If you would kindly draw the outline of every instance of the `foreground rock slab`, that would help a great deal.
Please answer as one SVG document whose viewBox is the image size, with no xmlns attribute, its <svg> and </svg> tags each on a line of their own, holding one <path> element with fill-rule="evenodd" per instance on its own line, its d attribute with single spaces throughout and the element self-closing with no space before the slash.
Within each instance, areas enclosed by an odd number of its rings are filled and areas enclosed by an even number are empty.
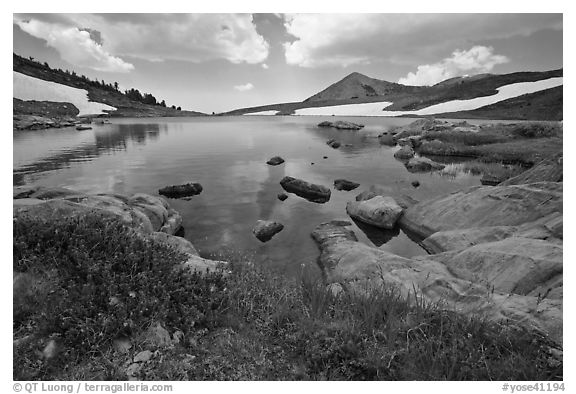
<svg viewBox="0 0 576 394">
<path fill-rule="evenodd" d="M 504 186 L 508 185 L 523 184 L 539 182 L 563 182 L 563 156 L 558 156 L 546 159 L 540 162 L 530 169 L 514 177 L 508 179 L 500 184 Z"/>
<path fill-rule="evenodd" d="M 289 193 L 293 193 L 310 201 L 317 203 L 324 203 L 330 200 L 331 193 L 330 189 L 322 185 L 313 184 L 300 179 L 286 176 L 280 181 L 281 186 Z"/>
<path fill-rule="evenodd" d="M 182 219 L 179 213 L 171 208 L 165 198 L 139 193 L 130 197 L 114 194 L 103 194 L 89 195 L 67 189 L 59 188 L 33 187 L 14 188 L 13 210 L 15 215 L 23 213 L 27 213 L 44 217 L 63 217 L 91 211 L 100 212 L 114 215 L 125 224 L 135 229 L 148 233 L 159 231 L 174 234 L 181 228 Z"/>
<path fill-rule="evenodd" d="M 318 127 L 330 127 L 338 129 L 349 130 L 358 130 L 362 129 L 365 125 L 358 124 L 351 122 L 343 121 L 339 120 L 339 121 L 332 122 L 328 121 L 324 121 L 318 124 Z"/>
<path fill-rule="evenodd" d="M 488 287 L 500 292 L 558 299 L 562 299 L 563 269 L 562 259 L 563 255 L 563 247 L 547 241 L 520 237 L 509 237 L 498 241 L 482 243 L 459 251 L 440 254 L 433 257 L 436 261 L 444 263 L 452 273 L 459 277 L 478 284 L 484 284 Z"/>
<path fill-rule="evenodd" d="M 543 218 L 549 215 L 563 213 L 563 188 L 562 183 L 554 182 L 540 182 L 531 184 L 502 186 L 479 186 L 470 188 L 413 205 L 406 210 L 400 220 L 400 224 L 402 228 L 422 238 L 426 238 L 439 231 L 449 231 L 482 227 L 505 226 L 514 226 L 523 225 Z"/>
<path fill-rule="evenodd" d="M 351 201 L 347 203 L 346 208 L 347 213 L 353 218 L 360 221 L 373 226 L 385 229 L 393 229 L 395 226 L 398 219 L 402 214 L 403 209 L 392 197 L 376 196 L 368 200 L 362 201 Z"/>
<path fill-rule="evenodd" d="M 14 188 L 13 213 L 15 220 L 21 215 L 28 215 L 49 220 L 63 220 L 70 217 L 85 214 L 103 215 L 111 221 L 119 221 L 134 230 L 134 237 L 142 237 L 152 242 L 160 243 L 173 249 L 182 254 L 185 258 L 181 264 L 175 266 L 175 269 L 182 269 L 201 273 L 214 272 L 226 273 L 227 262 L 206 259 L 201 257 L 190 241 L 174 235 L 182 226 L 182 216 L 172 208 L 164 198 L 141 193 L 136 194 L 130 197 L 116 194 L 105 194 L 89 195 L 62 188 L 49 188 L 33 186 Z"/>
<path fill-rule="evenodd" d="M 354 233 L 341 220 L 321 224 L 312 232 L 312 236 L 320 248 L 321 253 L 318 263 L 328 285 L 338 283 L 345 291 L 363 294 L 370 288 L 396 289 L 402 296 L 414 298 L 414 291 L 425 300 L 465 314 L 473 314 L 494 321 L 503 321 L 532 330 L 537 330 L 558 343 L 562 343 L 562 300 L 502 292 L 492 288 L 488 289 L 484 283 L 480 284 L 456 275 L 443 263 L 436 260 L 436 256 L 425 256 L 413 259 L 404 258 L 359 242 Z"/>
<path fill-rule="evenodd" d="M 280 223 L 272 221 L 259 220 L 253 230 L 253 234 L 254 234 L 256 238 L 262 242 L 266 242 L 272 239 L 272 237 L 278 233 L 283 230 L 284 226 Z"/>
<path fill-rule="evenodd" d="M 165 196 L 169 198 L 175 198 L 188 197 L 200 194 L 203 189 L 200 183 L 188 183 L 187 184 L 167 186 L 163 188 L 159 189 L 159 194 Z"/>
</svg>

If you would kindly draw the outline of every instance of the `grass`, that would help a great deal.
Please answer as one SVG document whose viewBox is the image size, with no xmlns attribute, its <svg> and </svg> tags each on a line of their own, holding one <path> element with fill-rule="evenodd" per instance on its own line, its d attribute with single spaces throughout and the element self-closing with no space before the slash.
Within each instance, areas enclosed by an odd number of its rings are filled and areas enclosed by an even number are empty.
<svg viewBox="0 0 576 394">
<path fill-rule="evenodd" d="M 552 155 L 562 152 L 562 126 L 556 123 L 536 122 L 528 122 L 515 124 L 498 124 L 485 126 L 478 133 L 449 131 L 427 132 L 422 144 L 417 148 L 418 153 L 425 155 L 470 157 L 486 163 L 519 164 L 528 167 Z"/>
<path fill-rule="evenodd" d="M 477 160 L 468 161 L 468 162 L 448 164 L 440 173 L 449 177 L 454 178 L 459 174 L 464 173 L 475 175 L 482 175 L 503 181 L 518 175 L 525 171 L 527 169 L 521 166 L 513 164 L 509 165 L 501 163 L 485 162 Z"/>
<path fill-rule="evenodd" d="M 153 359 L 142 365 L 137 378 L 150 380 L 562 380 L 562 362 L 551 361 L 546 339 L 536 334 L 503 324 L 497 324 L 443 310 L 418 298 L 404 299 L 392 288 L 374 289 L 364 296 L 342 293 L 336 296 L 321 283 L 304 274 L 297 280 L 289 280 L 245 264 L 233 263 L 233 274 L 225 278 L 218 275 L 203 276 L 174 271 L 174 264 L 183 258 L 167 247 L 134 236 L 132 231 L 104 217 L 90 215 L 60 220 L 19 217 L 14 223 L 14 270 L 28 275 L 33 291 L 14 293 L 14 337 L 23 341 L 14 347 L 14 380 L 124 380 L 132 356 L 145 348 L 155 351 Z M 169 332 L 183 331 L 182 337 L 167 347 L 155 347 L 145 343 L 141 336 L 151 323 L 159 320 Z M 41 357 L 41 352 L 49 338 L 56 339 L 61 350 L 56 358 Z M 116 352 L 111 344 L 117 337 L 131 337 L 133 346 L 128 353 Z M 115 297 L 121 302 L 111 303 L 111 297 Z"/>
</svg>

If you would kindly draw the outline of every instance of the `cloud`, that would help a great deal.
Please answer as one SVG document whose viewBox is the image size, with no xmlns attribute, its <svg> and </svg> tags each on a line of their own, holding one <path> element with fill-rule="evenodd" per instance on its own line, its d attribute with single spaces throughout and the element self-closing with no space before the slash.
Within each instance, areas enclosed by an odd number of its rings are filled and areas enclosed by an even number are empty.
<svg viewBox="0 0 576 394">
<path fill-rule="evenodd" d="M 80 66 L 87 67 L 100 71 L 111 72 L 128 72 L 134 69 L 133 65 L 124 61 L 120 58 L 112 55 L 105 50 L 101 44 L 101 39 L 97 31 L 91 30 L 81 30 L 75 27 L 66 27 L 56 24 L 52 24 L 36 20 L 14 20 L 22 30 L 35 37 L 45 39 L 48 46 L 55 48 L 63 59 L 72 64 Z M 94 40 L 99 38 L 100 42 Z"/>
<path fill-rule="evenodd" d="M 264 69 L 269 69 L 269 66 L 265 63 L 264 63 L 260 66 Z"/>
<path fill-rule="evenodd" d="M 33 23 L 41 23 L 47 28 L 32 35 L 50 42 L 51 34 L 74 28 L 88 32 L 98 31 L 103 50 L 118 56 L 127 56 L 152 61 L 177 60 L 197 63 L 221 59 L 234 63 L 244 63 L 255 64 L 263 62 L 268 56 L 269 44 L 257 31 L 250 14 L 58 14 L 57 18 L 50 14 L 19 14 L 14 17 L 14 22 L 20 26 L 25 19 Z"/>
<path fill-rule="evenodd" d="M 252 83 L 248 82 L 248 83 L 242 85 L 238 85 L 234 86 L 234 89 L 241 92 L 248 91 L 254 89 L 254 85 Z"/>
<path fill-rule="evenodd" d="M 292 41 L 284 43 L 285 58 L 288 64 L 307 68 L 330 67 L 341 67 L 378 62 L 394 62 L 412 65 L 430 62 L 438 58 L 438 54 L 475 43 L 479 44 L 487 40 L 530 34 L 543 29 L 562 29 L 562 14 L 285 14 L 284 25 L 288 34 L 294 37 Z"/>
<path fill-rule="evenodd" d="M 501 55 L 495 55 L 493 47 L 479 46 L 475 46 L 466 51 L 457 50 L 453 52 L 451 57 L 443 59 L 442 61 L 432 64 L 419 65 L 415 73 L 411 72 L 405 77 L 399 79 L 398 83 L 406 85 L 432 85 L 447 79 L 471 73 L 473 74 L 490 72 L 496 65 L 509 62 L 508 57 Z"/>
</svg>

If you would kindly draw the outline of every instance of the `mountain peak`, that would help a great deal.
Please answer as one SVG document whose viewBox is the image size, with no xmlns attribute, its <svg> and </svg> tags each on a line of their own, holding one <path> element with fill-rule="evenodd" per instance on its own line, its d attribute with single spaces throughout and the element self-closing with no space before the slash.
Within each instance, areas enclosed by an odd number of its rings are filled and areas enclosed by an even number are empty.
<svg viewBox="0 0 576 394">
<path fill-rule="evenodd" d="M 348 100 L 363 99 L 375 97 L 384 97 L 393 93 L 396 93 L 406 88 L 399 84 L 369 77 L 358 72 L 352 72 L 339 81 L 333 84 L 321 92 L 305 100 L 306 101 L 344 100 Z"/>
<path fill-rule="evenodd" d="M 350 79 L 365 78 L 370 79 L 367 76 L 358 72 L 352 72 L 342 79 Z"/>
</svg>

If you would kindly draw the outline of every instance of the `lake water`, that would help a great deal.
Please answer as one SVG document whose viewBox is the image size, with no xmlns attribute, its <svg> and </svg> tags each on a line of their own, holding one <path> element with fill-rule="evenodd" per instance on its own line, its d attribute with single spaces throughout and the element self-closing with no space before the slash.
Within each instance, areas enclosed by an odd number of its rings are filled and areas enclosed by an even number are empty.
<svg viewBox="0 0 576 394">
<path fill-rule="evenodd" d="M 362 131 L 343 131 L 315 127 L 320 121 L 335 118 L 319 117 L 238 117 L 113 119 L 110 124 L 92 125 L 93 130 L 77 131 L 73 128 L 20 132 L 15 132 L 13 138 L 13 185 L 35 184 L 64 187 L 88 193 L 119 193 L 128 195 L 139 192 L 155 195 L 160 187 L 197 181 L 203 185 L 204 191 L 190 200 L 170 200 L 172 206 L 183 215 L 185 235 L 205 258 L 250 260 L 286 275 L 296 275 L 304 268 L 315 270 L 318 250 L 309 233 L 320 223 L 337 218 L 346 218 L 345 204 L 373 184 L 389 186 L 418 200 L 448 193 L 468 186 L 480 184 L 479 177 L 466 174 L 411 174 L 392 155 L 399 148 L 381 145 L 375 136 L 391 127 L 410 123 L 415 119 L 401 118 L 340 118 L 367 125 Z M 364 231 L 354 225 L 354 230 L 360 241 L 407 257 L 426 253 L 401 231 L 395 232 Z M 332 190 L 331 200 L 324 204 L 313 203 L 292 194 L 283 203 L 276 197 L 283 190 L 278 182 L 286 175 L 329 186 Z M 285 229 L 268 242 L 263 244 L 253 236 L 252 229 L 258 219 L 269 219 L 284 223 Z M 359 188 L 351 192 L 333 190 L 333 180 L 343 178 L 362 184 Z M 266 160 L 275 155 L 281 155 L 287 162 L 275 167 L 267 165 Z M 342 147 L 336 150 L 325 144 L 331 137 L 341 141 Z M 411 187 L 412 180 L 420 181 L 420 188 Z"/>
</svg>

